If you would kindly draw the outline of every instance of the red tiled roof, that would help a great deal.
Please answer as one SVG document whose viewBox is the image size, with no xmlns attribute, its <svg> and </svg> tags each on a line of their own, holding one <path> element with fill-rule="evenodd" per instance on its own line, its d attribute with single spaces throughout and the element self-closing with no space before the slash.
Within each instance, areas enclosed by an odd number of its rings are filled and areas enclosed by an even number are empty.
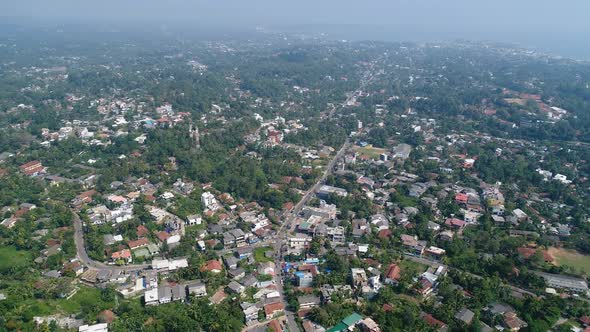
<svg viewBox="0 0 590 332">
<path fill-rule="evenodd" d="M 283 330 L 281 327 L 280 323 L 276 320 L 273 320 L 269 322 L 267 326 L 271 331 L 276 332 L 282 332 Z"/>
<path fill-rule="evenodd" d="M 35 167 L 36 167 L 41 164 L 39 160 L 34 160 L 20 166 L 20 169 L 24 170 L 28 168 Z"/>
<path fill-rule="evenodd" d="M 435 318 L 430 314 L 424 314 L 423 316 L 423 320 L 430 326 L 441 328 L 443 328 L 447 325 L 445 323 Z"/>
<path fill-rule="evenodd" d="M 162 242 L 165 242 L 170 236 L 170 234 L 164 231 L 160 231 L 155 234 L 158 239 Z"/>
<path fill-rule="evenodd" d="M 455 196 L 455 200 L 461 202 L 467 202 L 468 200 L 468 196 L 466 194 L 462 193 L 457 193 Z"/>
<path fill-rule="evenodd" d="M 395 264 L 390 264 L 386 273 L 386 278 L 397 281 L 400 279 L 401 275 L 401 271 L 400 267 Z"/>
<path fill-rule="evenodd" d="M 391 237 L 392 233 L 392 231 L 388 229 L 383 229 L 378 232 L 378 237 L 382 239 L 388 238 Z"/>
<path fill-rule="evenodd" d="M 44 169 L 43 165 L 37 160 L 33 161 L 32 161 L 20 166 L 21 171 L 27 175 L 31 175 L 40 172 Z"/>
<path fill-rule="evenodd" d="M 149 229 L 143 225 L 139 225 L 136 230 L 136 233 L 138 237 L 143 237 L 148 235 L 149 233 Z"/>
<path fill-rule="evenodd" d="M 453 227 L 457 227 L 461 228 L 465 226 L 466 224 L 466 222 L 462 220 L 455 218 L 449 218 L 445 221 L 445 225 Z"/>
<path fill-rule="evenodd" d="M 265 305 L 264 308 L 264 309 L 266 316 L 270 316 L 274 315 L 277 312 L 284 310 L 284 304 L 280 302 L 276 302 L 278 303 L 273 303 Z"/>
<path fill-rule="evenodd" d="M 129 248 L 132 249 L 137 248 L 148 245 L 149 244 L 149 240 L 146 238 L 141 238 L 137 240 L 128 241 L 127 243 Z"/>
<path fill-rule="evenodd" d="M 216 260 L 210 260 L 203 265 L 200 270 L 202 272 L 207 271 L 211 272 L 216 271 L 221 271 L 222 269 L 222 265 L 220 261 Z"/>
<path fill-rule="evenodd" d="M 131 257 L 131 252 L 129 249 L 126 249 L 112 253 L 111 258 L 114 259 L 119 259 L 124 258 L 126 259 Z"/>
</svg>

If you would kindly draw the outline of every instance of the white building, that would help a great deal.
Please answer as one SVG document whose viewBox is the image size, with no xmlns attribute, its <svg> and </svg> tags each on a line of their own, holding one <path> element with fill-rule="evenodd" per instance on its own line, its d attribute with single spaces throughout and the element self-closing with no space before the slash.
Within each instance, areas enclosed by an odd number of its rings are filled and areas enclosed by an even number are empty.
<svg viewBox="0 0 590 332">
<path fill-rule="evenodd" d="M 108 332 L 108 330 L 107 323 L 99 323 L 101 324 L 89 325 L 83 325 L 79 327 L 79 332 Z"/>
<path fill-rule="evenodd" d="M 209 192 L 204 192 L 201 196 L 201 201 L 204 207 L 207 209 L 214 211 L 218 210 L 220 207 L 214 195 Z"/>
</svg>

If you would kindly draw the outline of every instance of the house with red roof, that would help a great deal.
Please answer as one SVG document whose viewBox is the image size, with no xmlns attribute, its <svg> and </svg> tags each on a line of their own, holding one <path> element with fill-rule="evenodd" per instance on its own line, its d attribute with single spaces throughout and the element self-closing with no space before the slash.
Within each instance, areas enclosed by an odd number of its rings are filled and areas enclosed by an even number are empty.
<svg viewBox="0 0 590 332">
<path fill-rule="evenodd" d="M 463 193 L 457 193 L 455 196 L 455 201 L 457 204 L 461 204 L 466 205 L 468 201 L 468 195 Z"/>
<path fill-rule="evenodd" d="M 421 316 L 425 323 L 430 326 L 437 329 L 439 331 L 447 331 L 448 327 L 449 326 L 445 323 L 437 319 L 430 314 L 426 313 L 422 313 Z"/>
<path fill-rule="evenodd" d="M 275 303 L 271 303 L 264 306 L 264 310 L 266 318 L 270 319 L 284 312 L 285 307 L 283 303 L 279 302 Z"/>
<path fill-rule="evenodd" d="M 391 237 L 392 235 L 392 231 L 389 229 L 383 229 L 379 231 L 377 235 L 380 239 L 386 239 Z"/>
<path fill-rule="evenodd" d="M 28 176 L 37 176 L 41 174 L 46 173 L 46 169 L 39 160 L 34 160 L 22 165 L 19 167 L 22 173 Z"/>
<path fill-rule="evenodd" d="M 267 325 L 267 329 L 268 329 L 273 332 L 282 332 L 284 331 L 279 321 L 277 320 L 271 320 Z"/>
<path fill-rule="evenodd" d="M 129 248 L 132 250 L 146 246 L 149 244 L 149 240 L 146 238 L 140 238 L 137 240 L 132 240 L 127 242 Z"/>
<path fill-rule="evenodd" d="M 218 260 L 208 260 L 200 269 L 201 272 L 207 271 L 213 273 L 218 273 L 222 272 L 223 268 L 221 262 Z"/>
<path fill-rule="evenodd" d="M 159 231 L 161 232 L 157 232 L 155 235 L 158 239 L 161 244 L 166 243 L 167 240 L 170 236 L 170 234 L 165 231 Z"/>
<path fill-rule="evenodd" d="M 394 264 L 390 264 L 385 274 L 385 283 L 393 285 L 397 285 L 401 277 L 401 269 L 398 265 Z"/>
<path fill-rule="evenodd" d="M 455 218 L 449 218 L 445 221 L 445 225 L 456 231 L 461 230 L 465 227 L 467 223 L 465 221 Z"/>
<path fill-rule="evenodd" d="M 94 190 L 89 190 L 79 194 L 71 203 L 75 206 L 79 206 L 88 203 L 92 202 L 93 198 L 93 197 L 97 192 Z"/>
<path fill-rule="evenodd" d="M 139 238 L 148 236 L 150 232 L 148 228 L 147 227 L 143 225 L 139 225 L 136 230 L 136 233 Z"/>
<path fill-rule="evenodd" d="M 111 259 L 114 261 L 122 260 L 126 262 L 127 263 L 131 263 L 132 261 L 132 255 L 130 250 L 129 249 L 125 249 L 111 253 Z"/>
</svg>

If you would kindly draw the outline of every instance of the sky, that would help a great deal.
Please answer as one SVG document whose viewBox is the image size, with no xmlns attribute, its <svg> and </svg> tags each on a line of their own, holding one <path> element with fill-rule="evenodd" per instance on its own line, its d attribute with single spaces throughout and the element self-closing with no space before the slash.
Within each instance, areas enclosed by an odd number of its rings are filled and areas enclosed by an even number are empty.
<svg viewBox="0 0 590 332">
<path fill-rule="evenodd" d="M 590 1 L 585 0 L 350 0 L 1 0 L 0 5 L 0 16 L 24 22 L 52 21 L 67 22 L 73 20 L 85 22 L 125 22 L 155 26 L 173 24 L 190 24 L 228 26 L 278 25 L 329 27 L 332 32 L 342 32 L 343 38 L 348 34 L 356 38 L 408 41 L 452 40 L 456 39 L 485 40 L 520 43 L 524 46 L 539 47 L 555 53 L 590 58 L 590 19 Z"/>
</svg>

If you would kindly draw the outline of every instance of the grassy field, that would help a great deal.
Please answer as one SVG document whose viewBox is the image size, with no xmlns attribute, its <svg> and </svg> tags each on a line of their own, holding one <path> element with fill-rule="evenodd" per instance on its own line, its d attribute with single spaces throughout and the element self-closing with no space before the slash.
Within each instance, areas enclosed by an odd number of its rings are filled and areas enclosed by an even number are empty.
<svg viewBox="0 0 590 332">
<path fill-rule="evenodd" d="M 58 314 L 64 315 L 79 314 L 84 307 L 87 312 L 95 310 L 96 312 L 108 308 L 112 308 L 115 302 L 106 302 L 101 299 L 101 292 L 98 288 L 80 287 L 78 292 L 70 299 L 54 299 L 48 300 L 30 299 L 20 302 L 17 308 L 14 308 L 11 313 L 7 313 L 7 317 L 11 314 L 21 315 L 30 319 L 34 316 L 44 316 Z"/>
<path fill-rule="evenodd" d="M 32 261 L 30 252 L 26 251 L 18 250 L 16 248 L 11 246 L 5 247 L 0 247 L 0 272 L 7 272 L 11 270 L 11 269 L 16 270 L 26 267 L 31 264 Z"/>
<path fill-rule="evenodd" d="M 407 259 L 404 259 L 400 261 L 399 265 L 402 271 L 410 271 L 412 275 L 418 275 L 426 271 L 427 270 L 427 266 Z"/>
<path fill-rule="evenodd" d="M 584 255 L 576 251 L 562 248 L 556 248 L 552 247 L 547 250 L 555 259 L 554 263 L 559 266 L 567 266 L 575 268 L 576 271 L 581 271 L 587 274 L 590 274 L 590 255 Z"/>
<path fill-rule="evenodd" d="M 381 148 L 377 148 L 370 145 L 365 146 L 367 147 L 355 147 L 356 152 L 371 159 L 379 159 L 380 154 L 387 152 L 387 150 Z"/>
<path fill-rule="evenodd" d="M 69 300 L 65 299 L 61 299 L 54 301 L 57 308 L 66 313 L 71 314 L 79 312 L 83 305 L 90 305 L 95 304 L 102 303 L 101 298 L 101 292 L 99 289 L 87 287 L 81 287 L 79 291 Z"/>
<path fill-rule="evenodd" d="M 260 248 L 256 248 L 254 251 L 254 255 L 256 262 L 272 262 L 273 260 L 274 259 L 270 258 L 265 257 L 265 252 L 273 249 L 270 247 L 262 247 Z"/>
</svg>

